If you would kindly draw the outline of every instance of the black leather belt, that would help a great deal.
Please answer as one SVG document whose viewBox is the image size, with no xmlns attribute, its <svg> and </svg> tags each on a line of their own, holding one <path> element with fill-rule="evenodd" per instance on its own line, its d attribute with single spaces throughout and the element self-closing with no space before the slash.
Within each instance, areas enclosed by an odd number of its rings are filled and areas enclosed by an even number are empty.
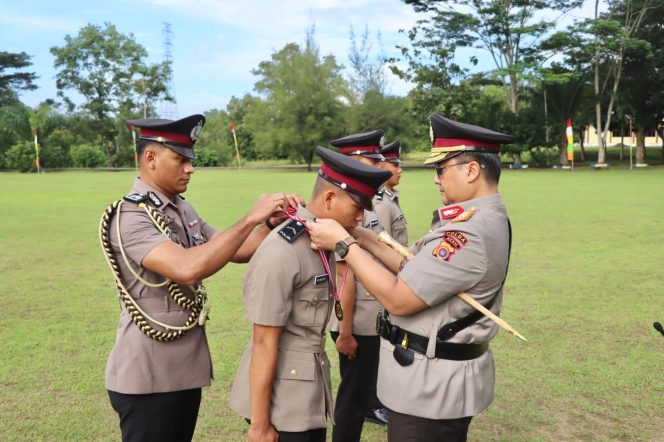
<svg viewBox="0 0 664 442">
<path fill-rule="evenodd" d="M 377 323 L 377 331 L 380 336 L 396 346 L 394 354 L 396 360 L 402 365 L 409 365 L 413 362 L 412 354 L 408 355 L 408 349 L 421 354 L 426 354 L 429 340 L 428 337 L 421 336 L 400 328 L 399 326 L 393 325 L 385 315 L 379 315 Z M 489 346 L 488 342 L 475 344 L 465 344 L 444 342 L 437 339 L 435 353 L 435 358 L 458 361 L 475 359 L 485 353 Z"/>
</svg>

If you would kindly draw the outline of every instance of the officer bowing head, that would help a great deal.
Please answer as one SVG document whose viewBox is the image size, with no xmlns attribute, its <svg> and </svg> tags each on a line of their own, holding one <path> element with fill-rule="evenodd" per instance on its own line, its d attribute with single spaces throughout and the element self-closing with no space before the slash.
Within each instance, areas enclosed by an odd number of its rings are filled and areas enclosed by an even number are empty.
<svg viewBox="0 0 664 442">
<path fill-rule="evenodd" d="M 372 206 L 372 199 L 378 190 L 391 176 L 390 172 L 354 160 L 344 155 L 319 146 L 315 152 L 321 157 L 322 162 L 312 196 L 310 205 L 315 204 L 318 212 L 316 216 L 320 218 L 331 218 L 337 220 L 344 228 L 352 228 L 362 221 L 364 209 L 371 210 Z"/>
<path fill-rule="evenodd" d="M 473 199 L 479 195 L 496 192 L 501 170 L 499 153 L 501 144 L 511 143 L 515 139 L 511 136 L 473 125 L 453 121 L 434 112 L 431 117 L 430 134 L 432 145 L 430 156 L 425 160 L 425 165 L 435 166 L 436 172 L 434 182 L 439 188 L 443 201 L 447 205 Z"/>
<path fill-rule="evenodd" d="M 141 179 L 159 190 L 170 199 L 186 191 L 190 178 L 194 171 L 191 160 L 196 158 L 194 147 L 198 136 L 205 123 L 204 115 L 195 114 L 175 121 L 166 119 L 148 119 L 128 120 L 127 124 L 140 130 L 136 150 L 140 163 Z"/>
</svg>

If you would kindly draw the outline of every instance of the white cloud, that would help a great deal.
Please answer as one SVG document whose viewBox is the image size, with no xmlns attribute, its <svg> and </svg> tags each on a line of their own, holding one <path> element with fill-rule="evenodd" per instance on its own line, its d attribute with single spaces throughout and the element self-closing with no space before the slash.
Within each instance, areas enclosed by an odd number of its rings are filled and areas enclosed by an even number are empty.
<svg viewBox="0 0 664 442">
<path fill-rule="evenodd" d="M 85 23 L 69 17 L 26 15 L 15 14 L 4 12 L 0 15 L 0 24 L 10 25 L 14 29 L 24 29 L 28 32 L 32 32 L 37 29 L 41 32 L 75 32 L 81 27 L 85 25 Z"/>
</svg>

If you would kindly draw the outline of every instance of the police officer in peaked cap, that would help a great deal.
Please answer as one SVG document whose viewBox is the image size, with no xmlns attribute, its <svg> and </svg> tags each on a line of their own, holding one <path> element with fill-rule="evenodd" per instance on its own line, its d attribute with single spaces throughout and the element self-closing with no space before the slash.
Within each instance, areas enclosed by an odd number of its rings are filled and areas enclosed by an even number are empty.
<svg viewBox="0 0 664 442">
<path fill-rule="evenodd" d="M 308 229 L 319 218 L 329 218 L 350 229 L 362 219 L 365 207 L 370 207 L 377 190 L 390 177 L 388 172 L 364 164 L 319 146 L 316 150 L 322 161 L 309 204 L 297 208 L 291 219 L 276 228 L 263 242 L 250 261 L 245 274 L 243 292 L 246 318 L 253 323 L 253 335 L 241 360 L 231 394 L 230 407 L 250 422 L 248 441 L 293 441 L 322 442 L 326 440 L 327 418 L 335 416 L 331 389 L 329 361 L 325 352 L 325 331 L 330 316 L 345 316 L 337 300 L 342 287 L 335 287 L 334 256 L 330 253 L 320 253 L 312 249 Z M 336 253 L 343 256 L 357 246 L 355 240 L 348 234 L 336 246 Z"/>
<path fill-rule="evenodd" d="M 202 280 L 214 274 L 229 262 L 246 262 L 269 232 L 269 224 L 279 224 L 285 217 L 282 211 L 302 201 L 296 196 L 287 196 L 282 193 L 261 196 L 248 213 L 225 231 L 217 230 L 205 221 L 183 197 L 194 172 L 191 160 L 196 157 L 194 145 L 205 123 L 205 116 L 192 115 L 179 120 L 153 119 L 130 120 L 126 123 L 140 131 L 137 147 L 140 169 L 129 194 L 109 206 L 102 218 L 100 233 L 103 250 L 116 283 L 121 306 L 117 336 L 106 366 L 106 385 L 113 408 L 118 413 L 123 441 L 190 441 L 194 433 L 203 387 L 211 385 L 212 366 L 205 330 L 210 305 Z"/>
<path fill-rule="evenodd" d="M 391 172 L 392 176 L 374 199 L 374 210 L 384 230 L 399 243 L 407 248 L 408 244 L 407 222 L 400 205 L 400 196 L 399 192 L 396 188 L 400 183 L 402 171 L 401 165 L 401 144 L 398 139 L 392 142 L 383 146 L 380 152 L 385 158 L 378 166 Z"/>
<path fill-rule="evenodd" d="M 511 227 L 497 187 L 501 170 L 499 152 L 502 144 L 513 142 L 513 137 L 473 125 L 456 122 L 434 113 L 431 118 L 431 153 L 425 164 L 435 167 L 434 183 L 445 205 L 436 211 L 432 230 L 410 248 L 414 256 L 409 260 L 377 240 L 375 233 L 362 228 L 348 229 L 331 220 L 320 220 L 309 229 L 315 247 L 330 250 L 351 232 L 363 246 L 351 249 L 344 259 L 363 284 L 390 313 L 379 318 L 378 331 L 381 337 L 378 382 L 378 397 L 389 410 L 388 441 L 465 441 L 472 417 L 486 409 L 494 398 L 495 366 L 489 344 L 500 328 L 457 296 L 463 291 L 496 314 L 500 314 L 503 301 L 503 286 L 507 273 L 511 242 Z M 386 268 L 375 262 L 369 253 L 379 258 Z"/>
<path fill-rule="evenodd" d="M 385 424 L 387 420 L 385 412 L 376 395 L 376 380 L 378 365 L 379 338 L 376 333 L 375 324 L 377 314 L 381 306 L 366 288 L 354 276 L 350 268 L 349 279 L 355 283 L 346 285 L 342 300 L 343 307 L 347 313 L 341 321 L 333 316 L 330 322 L 330 332 L 339 353 L 341 381 L 336 395 L 335 425 L 333 429 L 333 442 L 348 442 L 359 441 L 365 419 L 378 423 Z M 340 153 L 359 162 L 377 167 L 384 158 L 381 152 L 384 136 L 384 129 L 379 129 L 368 132 L 353 134 L 331 141 L 330 144 L 338 149 Z M 365 209 L 361 225 L 378 233 L 382 230 L 378 218 L 373 210 L 372 204 Z M 337 270 L 340 274 L 346 271 L 347 267 L 343 260 L 338 260 Z"/>
</svg>

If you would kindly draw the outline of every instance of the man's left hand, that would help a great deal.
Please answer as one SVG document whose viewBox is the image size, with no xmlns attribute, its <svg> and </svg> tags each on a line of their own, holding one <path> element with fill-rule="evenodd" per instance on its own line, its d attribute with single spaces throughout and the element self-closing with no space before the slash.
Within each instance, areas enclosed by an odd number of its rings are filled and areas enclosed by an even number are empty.
<svg viewBox="0 0 664 442">
<path fill-rule="evenodd" d="M 322 249 L 325 250 L 334 250 L 337 242 L 341 241 L 351 235 L 336 221 L 331 219 L 318 219 L 314 221 L 306 221 L 306 227 L 308 228 L 311 241 L 311 247 L 316 250 Z"/>
<path fill-rule="evenodd" d="M 289 207 L 296 208 L 299 206 L 304 206 L 305 202 L 303 198 L 298 194 L 289 194 L 285 196 L 288 204 L 286 211 Z M 272 214 L 269 218 L 270 225 L 277 226 L 283 223 L 287 219 L 287 215 L 285 211 L 277 211 Z"/>
</svg>

